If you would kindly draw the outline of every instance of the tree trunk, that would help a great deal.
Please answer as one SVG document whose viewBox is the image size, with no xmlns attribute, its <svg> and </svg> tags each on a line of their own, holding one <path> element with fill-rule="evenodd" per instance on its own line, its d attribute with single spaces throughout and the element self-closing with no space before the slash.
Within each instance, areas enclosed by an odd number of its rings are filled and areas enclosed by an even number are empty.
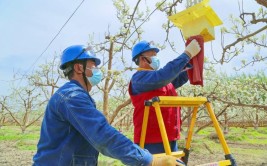
<svg viewBox="0 0 267 166">
<path fill-rule="evenodd" d="M 254 129 L 257 130 L 258 130 L 259 124 L 259 118 L 258 111 L 257 109 L 256 114 L 254 125 Z"/>
<path fill-rule="evenodd" d="M 26 130 L 26 126 L 20 126 L 22 134 L 24 134 Z"/>
<path fill-rule="evenodd" d="M 111 79 L 111 72 L 108 71 L 111 71 L 112 67 L 113 57 L 113 51 L 114 43 L 112 40 L 110 43 L 109 54 L 108 69 L 106 78 L 104 86 L 104 89 L 103 94 L 104 92 L 103 99 L 103 114 L 107 117 L 108 121 L 110 121 L 108 115 L 108 111 L 109 113 L 108 108 L 109 100 L 108 96 L 109 98 L 110 86 L 109 88 L 110 84 L 109 83 Z"/>
<path fill-rule="evenodd" d="M 228 123 L 228 119 L 227 112 L 225 112 L 224 115 L 224 121 L 225 119 L 224 124 L 224 131 L 223 129 L 224 134 L 228 134 L 229 130 Z"/>
<path fill-rule="evenodd" d="M 193 108 L 189 107 L 187 109 L 187 125 L 188 123 L 187 127 L 187 131 L 185 139 L 186 142 L 187 140 L 187 138 L 190 126 L 191 120 L 192 119 L 191 116 L 192 110 L 191 109 Z"/>
</svg>

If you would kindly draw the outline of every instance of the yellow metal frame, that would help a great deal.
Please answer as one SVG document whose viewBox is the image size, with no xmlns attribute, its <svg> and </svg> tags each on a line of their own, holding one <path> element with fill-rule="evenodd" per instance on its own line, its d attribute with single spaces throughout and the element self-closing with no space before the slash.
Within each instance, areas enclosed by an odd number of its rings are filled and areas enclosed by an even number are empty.
<svg viewBox="0 0 267 166">
<path fill-rule="evenodd" d="M 149 109 L 152 105 L 155 109 L 157 119 L 165 151 L 165 153 L 155 155 L 171 155 L 177 157 L 182 157 L 186 165 L 188 161 L 190 147 L 192 139 L 193 133 L 193 129 L 196 121 L 198 109 L 201 105 L 205 105 L 212 121 L 219 139 L 224 151 L 226 160 L 219 161 L 215 163 L 211 163 L 202 165 L 203 166 L 215 165 L 222 166 L 236 166 L 235 160 L 231 154 L 225 139 L 222 131 L 217 120 L 213 110 L 211 104 L 206 97 L 186 97 L 164 96 L 159 96 L 145 102 L 145 107 L 142 128 L 140 142 L 140 148 L 144 148 L 146 133 L 149 114 Z M 189 128 L 187 139 L 185 146 L 184 151 L 172 152 L 171 151 L 166 131 L 162 116 L 160 107 L 179 107 L 177 106 L 186 107 L 194 107 L 193 112 Z"/>
</svg>

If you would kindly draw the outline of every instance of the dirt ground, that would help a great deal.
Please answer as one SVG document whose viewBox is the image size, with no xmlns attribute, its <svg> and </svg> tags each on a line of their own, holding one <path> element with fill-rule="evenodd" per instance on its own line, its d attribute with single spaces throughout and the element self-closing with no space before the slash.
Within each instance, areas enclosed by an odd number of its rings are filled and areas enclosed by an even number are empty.
<svg viewBox="0 0 267 166">
<path fill-rule="evenodd" d="M 0 144 L 0 166 L 28 166 L 32 165 L 32 156 L 34 155 L 35 151 L 23 150 L 18 150 L 15 145 L 16 145 L 16 142 L 10 141 L 1 141 Z"/>
<path fill-rule="evenodd" d="M 228 145 L 230 149 L 232 154 L 235 159 L 238 166 L 267 166 L 267 146 L 263 146 L 247 144 L 229 143 L 228 141 Z M 192 151 L 190 154 L 189 161 L 188 165 L 191 166 L 202 164 L 215 162 L 217 161 L 224 160 L 224 155 L 223 150 L 219 151 L 218 152 L 212 150 L 211 151 L 212 147 L 207 147 L 203 145 L 203 151 L 201 151 L 201 153 Z"/>
<path fill-rule="evenodd" d="M 267 146 L 250 146 L 248 143 L 247 145 L 243 144 L 232 144 L 230 143 L 229 145 L 234 153 L 233 154 L 237 162 L 238 166 L 267 166 Z M 28 166 L 32 165 L 32 157 L 35 153 L 35 151 L 25 150 L 18 150 L 15 145 L 16 145 L 16 142 L 8 141 L 1 141 L 0 144 L 0 166 Z M 214 152 L 208 148 L 204 146 L 203 147 L 203 151 L 201 151 L 201 155 L 199 155 L 200 153 L 193 150 L 190 154 L 188 166 L 194 166 L 194 165 L 207 163 L 219 161 L 224 159 L 224 157 L 223 153 L 220 153 Z M 258 154 L 254 153 L 248 153 L 252 150 L 254 150 L 258 151 Z M 99 165 L 108 165 L 106 164 L 101 164 L 101 162 L 100 161 Z M 247 153 L 243 153 L 243 152 L 247 152 Z"/>
</svg>

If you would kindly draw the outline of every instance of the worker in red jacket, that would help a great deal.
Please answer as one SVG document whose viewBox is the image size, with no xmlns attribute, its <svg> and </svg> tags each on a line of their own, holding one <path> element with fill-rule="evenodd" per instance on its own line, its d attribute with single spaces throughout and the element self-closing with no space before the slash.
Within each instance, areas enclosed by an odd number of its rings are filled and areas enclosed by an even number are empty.
<svg viewBox="0 0 267 166">
<path fill-rule="evenodd" d="M 134 108 L 133 120 L 134 126 L 134 142 L 139 145 L 140 141 L 144 109 L 144 101 L 149 100 L 156 96 L 177 96 L 176 89 L 184 84 L 188 81 L 188 77 L 187 73 L 184 69 L 189 65 L 188 63 L 201 49 L 197 41 L 193 39 L 186 47 L 184 53 L 166 64 L 163 68 L 159 69 L 160 63 L 157 54 L 160 50 L 146 41 L 141 41 L 134 46 L 132 52 L 132 59 L 139 67 L 136 72 L 132 77 L 129 86 L 129 92 Z M 176 141 L 180 138 L 181 118 L 180 107 L 163 107 L 161 109 L 164 123 L 166 128 L 167 134 L 171 148 L 171 151 L 177 151 L 178 147 Z M 155 112 L 153 107 L 150 107 L 150 113 L 148 121 L 147 131 L 145 141 L 145 149 L 149 150 L 151 154 L 161 153 L 165 153 L 162 140 Z"/>
</svg>

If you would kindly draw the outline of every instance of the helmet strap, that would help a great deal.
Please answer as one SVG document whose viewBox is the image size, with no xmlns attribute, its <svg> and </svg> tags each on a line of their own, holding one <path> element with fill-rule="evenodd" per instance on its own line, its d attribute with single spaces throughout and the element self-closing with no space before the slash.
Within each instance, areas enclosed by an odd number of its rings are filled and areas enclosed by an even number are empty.
<svg viewBox="0 0 267 166">
<path fill-rule="evenodd" d="M 70 65 L 65 69 L 63 71 L 65 77 L 68 76 L 69 72 L 73 70 L 73 65 Z"/>
<path fill-rule="evenodd" d="M 86 65 L 87 63 L 86 62 L 88 61 L 84 61 L 82 62 L 83 66 L 83 70 L 84 69 L 82 74 L 83 76 L 84 81 L 86 86 L 86 91 L 88 91 L 88 85 L 87 78 L 85 73 L 86 69 Z"/>
<path fill-rule="evenodd" d="M 150 64 L 153 62 L 151 62 L 144 56 L 142 56 L 146 61 L 149 65 Z"/>
</svg>

